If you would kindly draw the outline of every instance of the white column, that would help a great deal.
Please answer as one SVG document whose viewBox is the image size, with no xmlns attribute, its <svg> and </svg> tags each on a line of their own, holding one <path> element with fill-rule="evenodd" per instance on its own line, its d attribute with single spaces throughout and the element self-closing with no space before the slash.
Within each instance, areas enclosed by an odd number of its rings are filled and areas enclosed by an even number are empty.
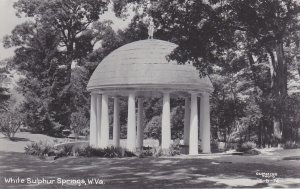
<svg viewBox="0 0 300 189">
<path fill-rule="evenodd" d="M 189 138 L 190 130 L 189 132 L 190 126 L 190 103 L 191 103 L 189 98 L 185 98 L 185 107 L 184 122 L 184 134 L 183 141 L 184 139 L 183 143 L 184 142 L 183 144 L 185 145 L 189 145 Z"/>
<path fill-rule="evenodd" d="M 136 149 L 136 127 L 135 104 L 135 93 L 133 92 L 132 91 L 129 95 L 128 100 L 128 116 L 127 133 L 127 149 L 130 151 L 135 151 Z"/>
<path fill-rule="evenodd" d="M 138 106 L 137 123 L 137 148 L 142 149 L 143 145 L 144 130 L 143 121 L 143 100 L 142 98 L 138 98 Z"/>
<path fill-rule="evenodd" d="M 108 102 L 108 98 L 107 94 L 102 94 L 102 101 L 101 118 L 101 128 L 100 135 L 101 133 L 100 144 L 100 148 L 104 148 L 108 147 L 109 137 L 109 119 Z"/>
<path fill-rule="evenodd" d="M 209 98 L 209 94 L 207 93 L 203 93 L 201 98 L 200 107 L 200 127 L 202 127 L 201 131 L 202 131 L 201 137 L 202 139 L 201 144 L 202 152 L 205 153 L 209 153 L 211 152 L 210 141 L 210 109 Z"/>
<path fill-rule="evenodd" d="M 91 102 L 90 119 L 90 134 L 89 145 L 95 147 L 97 143 L 97 98 L 95 94 L 91 94 Z"/>
<path fill-rule="evenodd" d="M 113 146 L 118 147 L 120 146 L 120 125 L 119 108 L 119 99 L 118 97 L 114 97 L 114 106 L 113 123 Z"/>
<path fill-rule="evenodd" d="M 101 141 L 100 139 L 101 137 L 101 117 L 102 101 L 102 96 L 103 95 L 99 94 L 97 96 L 97 136 L 96 134 L 97 138 L 97 143 L 96 147 L 100 148 L 101 144 L 100 145 Z"/>
<path fill-rule="evenodd" d="M 169 149 L 171 142 L 171 135 L 170 112 L 170 93 L 168 92 L 164 92 L 163 95 L 163 102 L 162 119 L 162 139 L 162 149 Z"/>
<path fill-rule="evenodd" d="M 192 155 L 197 155 L 198 153 L 198 116 L 197 109 L 198 111 L 197 104 L 197 95 L 196 93 L 192 93 L 191 96 L 191 104 L 190 121 L 190 127 L 189 150 L 189 154 Z"/>
<path fill-rule="evenodd" d="M 198 114 L 199 118 L 198 116 L 199 122 L 199 139 L 201 142 L 201 144 L 202 144 L 203 132 L 203 125 L 201 123 L 201 112 L 203 112 L 201 109 L 201 97 L 199 101 L 198 99 L 198 104 L 199 110 Z M 202 148 L 202 146 L 201 146 L 201 150 Z"/>
</svg>

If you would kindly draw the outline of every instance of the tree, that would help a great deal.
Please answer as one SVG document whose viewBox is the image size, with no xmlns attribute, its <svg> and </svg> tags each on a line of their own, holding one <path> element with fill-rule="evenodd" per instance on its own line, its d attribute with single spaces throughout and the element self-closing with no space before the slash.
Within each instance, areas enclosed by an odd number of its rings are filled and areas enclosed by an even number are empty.
<svg viewBox="0 0 300 189">
<path fill-rule="evenodd" d="M 46 26 L 44 27 L 36 27 L 35 22 L 26 22 L 17 26 L 16 26 L 11 35 L 5 37 L 4 42 L 5 47 L 17 46 L 18 48 L 15 50 L 16 54 L 12 61 L 14 68 L 22 72 L 26 76 L 19 81 L 19 91 L 25 96 L 25 102 L 22 107 L 26 110 L 29 126 L 36 132 L 43 132 L 52 135 L 56 132 L 62 129 L 63 120 L 59 120 L 59 116 L 65 117 L 65 114 L 62 112 L 66 112 L 66 107 L 63 102 L 59 104 L 59 106 L 53 106 L 53 101 L 63 99 L 63 97 L 59 98 L 59 94 L 62 90 L 58 85 L 58 81 L 64 79 L 59 79 L 59 74 L 64 70 L 60 62 L 63 58 L 60 52 L 58 51 L 59 37 L 56 31 Z"/>
<path fill-rule="evenodd" d="M 86 62 L 85 58 L 93 51 L 93 46 L 101 39 L 97 38 L 100 34 L 95 35 L 90 28 L 90 25 L 99 19 L 99 16 L 107 10 L 107 1 L 94 0 L 90 1 L 83 0 L 77 1 L 70 0 L 66 1 L 58 0 L 47 1 L 35 0 L 19 0 L 14 5 L 18 14 L 33 18 L 32 20 L 19 25 L 13 30 L 11 35 L 4 38 L 4 47 L 17 47 L 14 59 L 14 64 L 15 68 L 23 72 L 26 77 L 20 81 L 20 91 L 25 94 L 26 101 L 23 108 L 27 111 L 29 125 L 37 132 L 41 132 L 53 135 L 60 135 L 63 128 L 70 128 L 70 116 L 71 112 L 75 112 L 86 103 L 88 96 L 85 86 L 89 77 L 88 72 L 85 67 L 75 67 L 75 69 L 71 69 L 72 65 L 82 66 Z M 100 29 L 104 30 L 110 25 L 105 22 Z M 84 105 L 85 114 L 84 116 L 88 117 L 87 109 Z"/>
<path fill-rule="evenodd" d="M 161 145 L 161 118 L 162 120 L 161 116 L 154 116 L 147 124 L 145 128 L 146 135 L 150 138 L 151 138 L 155 139 L 159 141 L 159 145 Z"/>
<path fill-rule="evenodd" d="M 64 66 L 59 74 L 63 74 L 60 76 L 65 78 L 58 81 L 54 85 L 61 91 L 59 95 L 65 98 L 61 101 L 65 109 L 63 115 L 65 121 L 62 125 L 69 126 L 69 118 L 71 111 L 71 95 L 70 91 L 71 79 L 71 67 L 74 62 L 87 54 L 87 52 L 92 51 L 91 39 L 85 32 L 91 24 L 99 19 L 99 15 L 103 14 L 107 9 L 108 1 L 98 0 L 53 0 L 49 1 L 37 0 L 19 0 L 14 5 L 17 11 L 18 15 L 24 14 L 25 16 L 33 18 L 35 22 L 31 27 L 48 29 L 55 32 L 57 42 L 61 52 L 60 62 L 61 66 Z M 19 33 L 23 38 L 27 34 L 25 30 L 24 33 Z M 10 46 L 18 46 L 19 44 L 15 43 Z M 31 37 L 32 36 L 27 35 L 30 41 Z M 33 30 L 29 32 L 35 31 Z"/>
<path fill-rule="evenodd" d="M 9 110 L 8 109 L 8 103 L 7 103 L 10 97 L 10 94 L 8 88 L 2 85 L 7 77 L 7 75 L 6 75 L 8 72 L 6 62 L 2 61 L 0 63 L 0 112 Z"/>
<path fill-rule="evenodd" d="M 171 114 L 171 126 L 172 124 L 171 131 L 171 138 L 174 139 L 181 139 L 183 138 L 184 124 L 184 109 L 181 102 L 181 104 L 176 104 L 174 108 L 172 109 Z M 179 101 L 182 102 L 182 100 Z M 178 101 L 177 99 L 176 101 Z"/>
<path fill-rule="evenodd" d="M 61 47 L 65 47 L 66 64 L 68 68 L 68 79 L 70 82 L 71 76 L 71 65 L 76 56 L 78 51 L 81 51 L 81 45 L 84 41 L 84 37 L 83 32 L 87 30 L 88 26 L 92 23 L 98 20 L 100 15 L 107 11 L 107 7 L 108 1 L 98 0 L 54 0 L 50 1 L 34 0 L 19 0 L 13 5 L 17 10 L 19 15 L 23 13 L 27 16 L 35 19 L 37 25 L 46 26 L 53 29 L 59 33 L 59 42 Z"/>
<path fill-rule="evenodd" d="M 253 66 L 253 60 L 252 56 L 263 58 L 264 56 L 269 62 L 270 83 L 271 91 L 271 97 L 273 100 L 271 107 L 273 111 L 272 116 L 274 131 L 274 136 L 283 142 L 289 137 L 285 134 L 287 130 L 286 108 L 284 110 L 284 105 L 288 96 L 288 90 L 287 86 L 288 82 L 288 65 L 291 64 L 292 58 L 285 52 L 287 48 L 296 44 L 299 43 L 298 34 L 299 26 L 299 19 L 300 7 L 296 1 L 289 0 L 279 1 L 272 1 L 266 0 L 264 1 L 228 1 L 229 10 L 232 14 L 229 17 L 236 26 L 237 30 L 244 32 L 246 40 L 245 44 L 249 56 L 250 62 Z"/>
<path fill-rule="evenodd" d="M 159 38 L 171 40 L 179 45 L 169 57 L 176 60 L 180 63 L 192 62 L 200 71 L 201 75 L 207 75 L 215 72 L 214 66 L 219 64 L 226 56 L 227 51 L 232 49 L 237 52 L 241 53 L 248 57 L 249 65 L 253 71 L 253 78 L 257 86 L 260 87 L 259 73 L 256 65 L 268 62 L 268 72 L 263 78 L 270 78 L 265 84 L 269 84 L 270 94 L 267 95 L 271 100 L 270 106 L 273 125 L 274 137 L 279 139 L 282 142 L 290 136 L 285 135 L 287 127 L 286 109 L 284 109 L 285 102 L 288 97 L 288 68 L 294 58 L 297 54 L 299 45 L 299 19 L 300 7 L 295 0 L 272 1 L 272 0 L 255 1 L 245 0 L 238 1 L 230 0 L 202 1 L 189 0 L 185 1 L 151 1 L 151 5 L 148 10 L 148 14 L 153 17 L 156 25 L 160 30 L 156 34 Z M 123 2 L 116 5 L 120 11 L 125 6 Z M 132 1 L 136 3 L 144 4 L 149 1 Z M 292 48 L 294 53 L 288 53 Z"/>
<path fill-rule="evenodd" d="M 74 130 L 74 132 L 78 137 L 81 134 L 86 134 L 85 132 L 88 127 L 88 122 L 89 124 L 87 117 L 86 119 L 85 114 L 79 111 L 80 112 L 75 112 L 71 114 L 71 128 L 73 132 Z"/>
</svg>

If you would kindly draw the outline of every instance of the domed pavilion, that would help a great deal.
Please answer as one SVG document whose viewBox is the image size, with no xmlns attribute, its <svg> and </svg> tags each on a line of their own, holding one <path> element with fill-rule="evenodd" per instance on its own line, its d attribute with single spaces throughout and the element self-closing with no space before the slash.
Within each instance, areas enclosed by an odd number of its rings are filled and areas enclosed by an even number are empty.
<svg viewBox="0 0 300 189">
<path fill-rule="evenodd" d="M 143 102 L 146 98 L 153 97 L 158 97 L 163 99 L 161 140 L 161 145 L 162 149 L 168 149 L 172 142 L 171 137 L 171 125 L 170 98 L 185 98 L 184 135 L 183 144 L 189 146 L 189 154 L 194 155 L 198 154 L 198 140 L 202 141 L 200 145 L 203 153 L 210 153 L 210 112 L 209 97 L 213 90 L 212 82 L 207 78 L 199 78 L 199 73 L 194 66 L 189 64 L 181 65 L 174 61 L 168 61 L 166 57 L 178 46 L 174 44 L 166 41 L 154 39 L 147 39 L 134 42 L 125 45 L 115 50 L 106 57 L 96 68 L 89 81 L 87 88 L 91 95 L 90 134 L 90 145 L 95 147 L 102 148 L 109 146 L 109 117 L 108 98 L 114 98 L 113 121 L 113 146 L 120 146 L 119 98 L 124 97 L 128 98 L 128 108 L 127 139 L 126 148 L 132 152 L 143 147 L 144 126 L 143 123 Z"/>
</svg>

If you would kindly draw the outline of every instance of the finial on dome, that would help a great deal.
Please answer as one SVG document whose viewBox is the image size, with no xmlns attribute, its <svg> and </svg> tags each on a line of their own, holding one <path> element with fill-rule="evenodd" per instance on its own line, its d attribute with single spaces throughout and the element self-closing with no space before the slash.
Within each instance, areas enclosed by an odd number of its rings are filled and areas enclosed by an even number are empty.
<svg viewBox="0 0 300 189">
<path fill-rule="evenodd" d="M 153 18 L 150 18 L 150 22 L 148 28 L 148 39 L 153 39 L 154 29 L 154 27 Z"/>
</svg>

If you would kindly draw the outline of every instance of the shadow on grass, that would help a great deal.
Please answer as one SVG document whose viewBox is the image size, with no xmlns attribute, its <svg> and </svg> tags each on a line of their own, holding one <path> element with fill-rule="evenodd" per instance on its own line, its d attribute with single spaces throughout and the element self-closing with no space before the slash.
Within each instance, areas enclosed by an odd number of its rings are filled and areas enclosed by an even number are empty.
<svg viewBox="0 0 300 189">
<path fill-rule="evenodd" d="M 225 162 L 220 159 L 202 159 L 196 158 L 192 159 L 172 158 L 123 158 L 117 159 L 73 157 L 63 158 L 55 160 L 48 158 L 44 160 L 31 156 L 20 153 L 6 152 L 0 152 L 0 187 L 3 183 L 7 186 L 4 182 L 4 177 L 36 178 L 45 179 L 55 178 L 72 179 L 88 179 L 95 178 L 104 180 L 105 185 L 89 185 L 80 187 L 97 188 L 207 188 L 250 187 L 258 188 L 263 187 L 267 187 L 268 183 L 260 183 L 256 180 L 260 178 L 255 174 L 258 172 L 264 172 L 277 173 L 279 178 L 300 178 L 300 172 L 296 169 L 288 169 L 281 165 L 274 165 L 258 163 L 238 163 L 227 161 Z M 42 185 L 30 186 L 26 185 L 30 188 L 60 188 L 60 185 Z M 300 185 L 296 183 L 285 183 L 282 187 L 299 187 Z M 18 185 L 14 184 L 12 188 L 24 188 L 25 186 L 20 184 Z"/>
<path fill-rule="evenodd" d="M 300 156 L 290 156 L 288 157 L 284 157 L 283 160 L 300 160 Z"/>
<path fill-rule="evenodd" d="M 16 142 L 23 141 L 27 142 L 28 141 L 32 141 L 26 138 L 16 137 L 14 137 L 10 139 L 11 141 Z"/>
<path fill-rule="evenodd" d="M 27 138 L 19 137 L 13 137 L 9 139 L 9 138 L 5 136 L 1 136 L 3 137 L 0 137 L 1 140 L 5 140 L 15 142 L 25 141 L 23 142 L 32 141 L 28 139 Z"/>
</svg>

